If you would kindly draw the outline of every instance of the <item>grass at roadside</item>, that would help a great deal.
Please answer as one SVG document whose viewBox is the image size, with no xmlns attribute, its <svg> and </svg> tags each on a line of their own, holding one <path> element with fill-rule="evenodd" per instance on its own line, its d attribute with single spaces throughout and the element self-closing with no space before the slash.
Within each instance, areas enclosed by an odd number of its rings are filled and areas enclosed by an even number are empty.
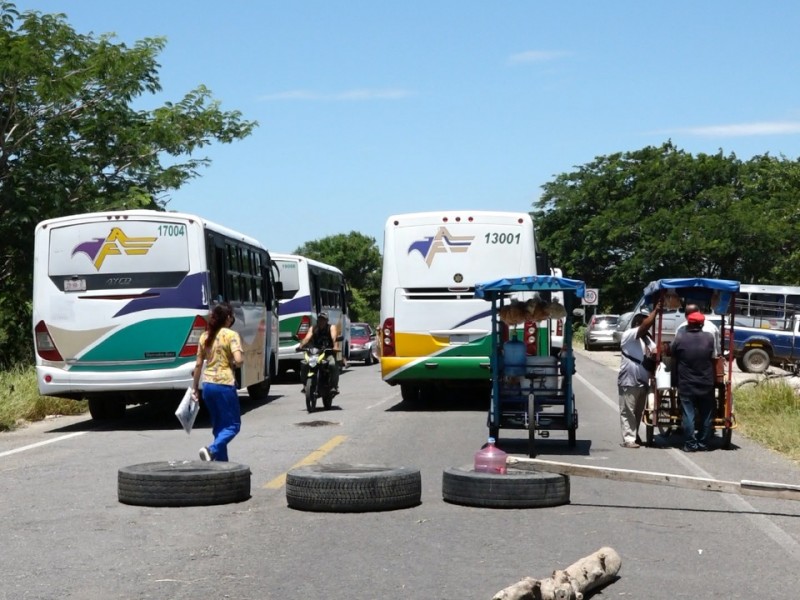
<svg viewBox="0 0 800 600">
<path fill-rule="evenodd" d="M 68 415 L 84 413 L 87 409 L 87 403 L 83 401 L 79 402 L 44 396 L 39 396 L 35 376 L 35 371 L 32 367 L 27 369 L 21 368 L 16 368 L 6 371 L 0 371 L 0 431 L 7 431 L 17 428 L 21 422 L 30 421 L 37 421 L 43 419 L 48 415 Z"/>
<path fill-rule="evenodd" d="M 800 462 L 800 395 L 793 387 L 782 381 L 766 381 L 754 386 L 741 387 L 734 392 L 734 411 L 738 426 L 737 430 L 749 438 L 788 457 L 796 462 Z"/>
</svg>

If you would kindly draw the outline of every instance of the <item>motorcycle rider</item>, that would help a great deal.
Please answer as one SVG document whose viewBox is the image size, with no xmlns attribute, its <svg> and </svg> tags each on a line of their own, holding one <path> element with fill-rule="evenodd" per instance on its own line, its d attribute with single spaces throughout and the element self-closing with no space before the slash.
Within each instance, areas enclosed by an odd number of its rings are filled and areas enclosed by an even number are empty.
<svg viewBox="0 0 800 600">
<path fill-rule="evenodd" d="M 308 345 L 322 349 L 334 349 L 326 355 L 330 378 L 331 391 L 334 396 L 339 393 L 338 387 L 339 373 L 336 358 L 336 354 L 339 350 L 337 330 L 335 325 L 329 325 L 329 318 L 327 312 L 323 311 L 317 315 L 317 322 L 315 326 L 309 330 L 304 338 L 298 346 L 298 351 Z M 305 387 L 307 383 L 308 373 L 308 363 L 304 360 L 301 367 L 301 379 L 303 383 L 302 393 L 305 393 Z"/>
</svg>

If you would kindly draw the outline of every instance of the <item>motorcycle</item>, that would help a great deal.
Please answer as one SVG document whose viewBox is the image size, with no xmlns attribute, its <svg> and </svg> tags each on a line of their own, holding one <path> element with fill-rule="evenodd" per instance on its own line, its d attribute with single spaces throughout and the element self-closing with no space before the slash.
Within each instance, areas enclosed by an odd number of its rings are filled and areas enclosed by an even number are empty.
<svg viewBox="0 0 800 600">
<path fill-rule="evenodd" d="M 307 375 L 305 383 L 306 410 L 310 413 L 316 410 L 317 399 L 321 399 L 325 409 L 330 409 L 335 395 L 330 384 L 330 368 L 326 358 L 335 350 L 328 348 L 309 347 L 304 349 L 304 359 L 307 365 Z"/>
</svg>

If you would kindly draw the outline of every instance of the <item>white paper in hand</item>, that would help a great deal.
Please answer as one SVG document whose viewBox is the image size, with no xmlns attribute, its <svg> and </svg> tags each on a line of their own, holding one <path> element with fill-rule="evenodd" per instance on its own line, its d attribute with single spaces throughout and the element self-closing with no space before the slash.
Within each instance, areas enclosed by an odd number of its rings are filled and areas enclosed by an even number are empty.
<svg viewBox="0 0 800 600">
<path fill-rule="evenodd" d="M 199 410 L 199 402 L 197 402 L 193 399 L 192 388 L 187 388 L 187 389 L 175 414 L 187 434 L 190 433 Z"/>
</svg>

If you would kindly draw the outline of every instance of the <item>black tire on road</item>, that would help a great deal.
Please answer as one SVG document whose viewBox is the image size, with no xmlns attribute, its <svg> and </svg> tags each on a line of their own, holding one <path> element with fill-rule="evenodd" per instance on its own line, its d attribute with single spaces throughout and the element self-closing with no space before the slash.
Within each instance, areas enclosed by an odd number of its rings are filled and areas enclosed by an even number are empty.
<svg viewBox="0 0 800 600">
<path fill-rule="evenodd" d="M 145 506 L 190 506 L 213 505 L 244 501 L 250 498 L 251 472 L 247 465 L 228 462 L 178 461 L 144 463 L 121 468 L 118 472 L 118 498 L 121 503 Z"/>
<path fill-rule="evenodd" d="M 533 508 L 557 506 L 569 503 L 570 489 L 569 477 L 565 475 L 509 469 L 507 474 L 497 474 L 474 471 L 468 467 L 452 467 L 443 471 L 442 497 L 447 502 L 469 506 L 497 508 Z"/>
<path fill-rule="evenodd" d="M 289 507 L 300 510 L 324 512 L 358 512 L 381 511 L 412 507 L 421 503 L 421 477 L 419 469 L 408 467 L 395 467 L 376 465 L 314 464 L 296 468 L 289 471 L 286 478 L 286 499 Z"/>
</svg>

